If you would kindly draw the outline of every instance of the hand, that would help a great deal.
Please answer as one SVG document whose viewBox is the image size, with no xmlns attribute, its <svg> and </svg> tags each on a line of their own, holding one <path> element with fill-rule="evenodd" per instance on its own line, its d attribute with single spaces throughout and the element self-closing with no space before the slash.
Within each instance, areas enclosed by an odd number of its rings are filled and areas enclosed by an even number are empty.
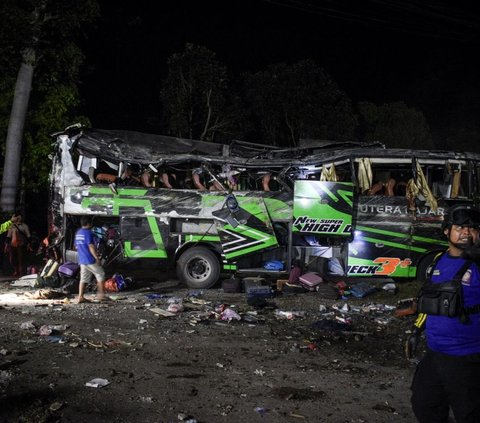
<svg viewBox="0 0 480 423">
<path fill-rule="evenodd" d="M 420 338 L 421 330 L 417 328 L 415 328 L 407 339 L 405 343 L 405 354 L 406 358 L 410 360 L 411 359 L 415 357 L 418 345 L 420 341 Z"/>
</svg>

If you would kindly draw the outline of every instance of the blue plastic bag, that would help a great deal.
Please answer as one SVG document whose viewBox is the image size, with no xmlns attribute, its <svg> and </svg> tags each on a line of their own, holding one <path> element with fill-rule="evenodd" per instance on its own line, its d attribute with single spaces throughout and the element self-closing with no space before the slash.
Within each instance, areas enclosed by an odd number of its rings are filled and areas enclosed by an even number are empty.
<svg viewBox="0 0 480 423">
<path fill-rule="evenodd" d="M 269 260 L 264 264 L 264 268 L 267 270 L 271 270 L 278 271 L 284 270 L 284 263 L 278 260 Z"/>
<path fill-rule="evenodd" d="M 126 289 L 127 287 L 125 280 L 122 275 L 118 274 L 114 274 L 113 277 L 115 279 L 117 286 L 118 291 L 122 291 Z"/>
</svg>

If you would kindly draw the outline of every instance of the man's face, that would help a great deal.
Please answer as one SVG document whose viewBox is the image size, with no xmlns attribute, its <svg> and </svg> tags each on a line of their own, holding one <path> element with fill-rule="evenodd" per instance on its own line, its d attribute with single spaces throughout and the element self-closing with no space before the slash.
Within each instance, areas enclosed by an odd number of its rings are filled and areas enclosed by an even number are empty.
<svg viewBox="0 0 480 423">
<path fill-rule="evenodd" d="M 459 250 L 462 250 L 472 245 L 479 240 L 479 229 L 468 226 L 454 225 L 450 228 L 446 228 L 444 232 L 448 239 L 450 246 L 452 246 Z"/>
</svg>

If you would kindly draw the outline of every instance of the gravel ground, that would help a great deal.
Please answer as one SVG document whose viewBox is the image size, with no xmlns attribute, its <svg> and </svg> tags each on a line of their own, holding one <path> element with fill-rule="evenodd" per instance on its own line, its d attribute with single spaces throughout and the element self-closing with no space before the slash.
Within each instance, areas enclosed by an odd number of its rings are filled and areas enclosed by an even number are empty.
<svg viewBox="0 0 480 423">
<path fill-rule="evenodd" d="M 0 422 L 192 422 L 414 422 L 409 401 L 414 365 L 403 357 L 403 343 L 413 322 L 414 316 L 394 317 L 394 307 L 401 298 L 410 297 L 416 286 L 414 282 L 398 284 L 399 292 L 393 296 L 382 291 L 361 299 L 327 300 L 317 293 L 277 294 L 261 309 L 248 305 L 245 294 L 226 294 L 220 289 L 193 292 L 182 288 L 175 280 L 144 280 L 128 291 L 112 295 L 112 302 L 73 304 L 74 297 L 38 300 L 28 299 L 25 293 L 36 293 L 33 288 L 14 288 L 7 281 L 0 284 Z M 182 299 L 184 310 L 170 317 L 159 316 L 158 309 L 165 310 L 176 299 Z M 95 378 L 109 381 L 105 387 L 90 387 L 85 384 Z M 346 305 L 350 309 L 346 314 L 338 311 Z M 229 315 L 233 320 L 221 320 Z"/>
</svg>

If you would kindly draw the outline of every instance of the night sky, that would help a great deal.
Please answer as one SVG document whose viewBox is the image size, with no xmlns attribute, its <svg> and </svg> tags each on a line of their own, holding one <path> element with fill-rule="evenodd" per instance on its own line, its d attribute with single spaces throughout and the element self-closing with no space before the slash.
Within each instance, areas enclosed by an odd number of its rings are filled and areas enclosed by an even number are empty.
<svg viewBox="0 0 480 423">
<path fill-rule="evenodd" d="M 267 1 L 258 0 L 190 1 L 100 1 L 102 15 L 95 28 L 88 31 L 88 39 L 84 46 L 87 66 L 81 89 L 85 102 L 85 113 L 90 117 L 93 127 L 136 130 L 146 132 L 152 129 L 150 118 L 161 113 L 158 99 L 161 81 L 166 75 L 168 57 L 183 50 L 186 42 L 204 46 L 217 53 L 217 57 L 234 73 L 261 70 L 269 64 L 281 62 L 291 63 L 308 58 L 313 59 L 328 72 L 353 101 L 372 101 L 378 104 L 400 100 L 424 112 L 435 138 L 441 135 L 446 126 L 462 128 L 476 125 L 480 114 L 480 84 L 475 60 L 480 44 L 480 16 L 472 3 L 441 0 L 347 0 L 289 0 Z"/>
</svg>

